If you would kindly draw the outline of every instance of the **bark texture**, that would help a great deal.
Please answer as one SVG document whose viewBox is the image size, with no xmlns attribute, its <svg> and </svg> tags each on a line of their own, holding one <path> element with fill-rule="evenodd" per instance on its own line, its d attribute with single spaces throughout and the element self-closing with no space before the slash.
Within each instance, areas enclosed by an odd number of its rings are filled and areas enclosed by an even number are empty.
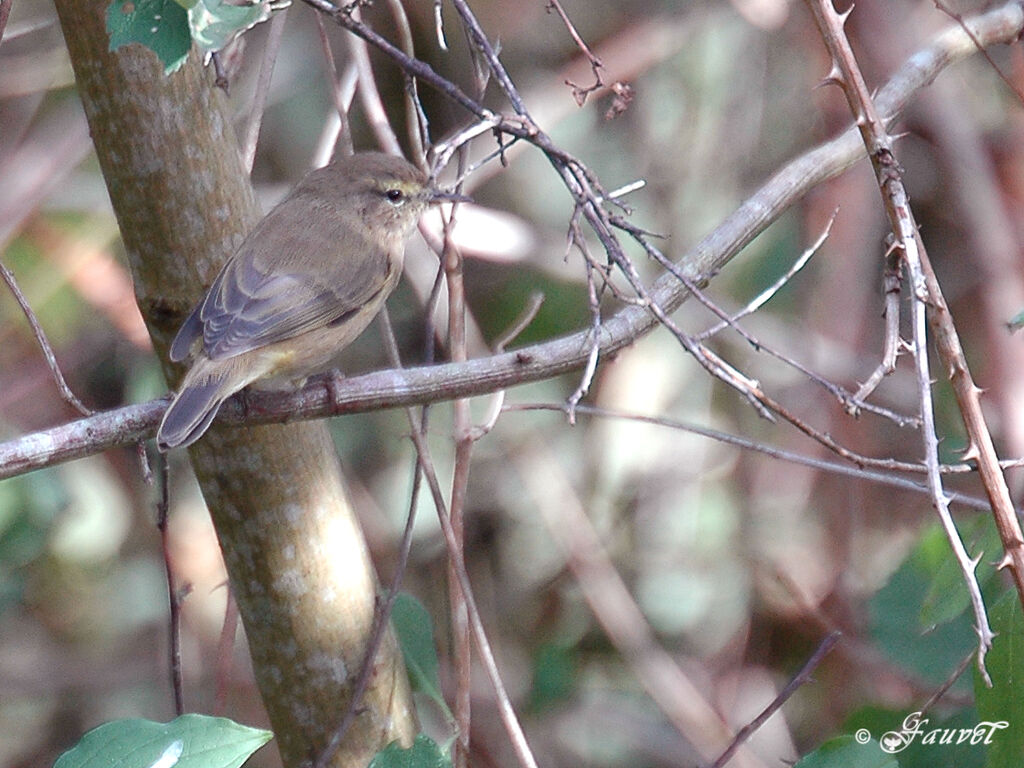
<svg viewBox="0 0 1024 768">
<path fill-rule="evenodd" d="M 346 711 L 372 622 L 377 585 L 364 541 L 345 493 L 334 448 L 324 423 L 213 429 L 191 449 L 190 456 L 217 530 L 246 631 L 260 689 L 286 766 L 302 766 L 316 756 Z M 107 4 L 86 0 L 57 0 L 56 4 L 95 145 L 126 248 L 139 304 L 169 380 L 176 381 L 181 372 L 167 363 L 166 351 L 174 333 L 219 267 L 261 215 L 239 156 L 237 141 L 219 92 L 193 55 L 180 71 L 166 78 L 153 52 L 134 45 L 110 53 L 103 20 Z M 413 726 L 406 680 L 395 642 L 389 636 L 375 665 L 375 674 L 356 721 L 332 764 L 364 767 L 373 754 L 392 739 L 410 740 Z"/>
</svg>

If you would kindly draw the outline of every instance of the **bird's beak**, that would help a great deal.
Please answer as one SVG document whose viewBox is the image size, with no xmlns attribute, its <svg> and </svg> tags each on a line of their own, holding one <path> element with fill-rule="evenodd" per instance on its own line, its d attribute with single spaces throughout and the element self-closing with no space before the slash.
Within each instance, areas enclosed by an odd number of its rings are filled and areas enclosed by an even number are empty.
<svg viewBox="0 0 1024 768">
<path fill-rule="evenodd" d="M 450 202 L 464 202 L 466 203 L 473 202 L 471 198 L 463 194 L 436 189 L 434 189 L 429 199 L 429 203 Z"/>
</svg>

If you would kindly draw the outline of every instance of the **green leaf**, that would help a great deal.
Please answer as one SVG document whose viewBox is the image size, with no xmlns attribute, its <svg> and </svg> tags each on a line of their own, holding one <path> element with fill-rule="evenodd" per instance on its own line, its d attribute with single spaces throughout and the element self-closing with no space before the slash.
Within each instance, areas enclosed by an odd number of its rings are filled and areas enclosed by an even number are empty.
<svg viewBox="0 0 1024 768">
<path fill-rule="evenodd" d="M 897 757 L 900 768 L 933 768 L 951 766 L 958 768 L 983 768 L 986 757 L 986 747 L 975 734 L 980 717 L 973 707 L 965 708 L 941 720 L 932 713 L 909 712 L 905 710 L 891 710 L 874 707 L 865 707 L 851 715 L 843 725 L 842 732 L 855 734 L 860 730 L 880 743 L 889 745 L 890 753 Z"/>
<path fill-rule="evenodd" d="M 432 621 L 428 612 L 416 598 L 406 593 L 399 593 L 393 605 L 391 618 L 404 658 L 414 690 L 420 691 L 426 694 L 447 712 L 449 711 L 442 695 L 438 671 L 439 663 L 434 643 Z"/>
<path fill-rule="evenodd" d="M 936 533 L 937 525 L 924 534 L 919 544 L 895 573 L 885 587 L 877 592 L 870 602 L 871 633 L 876 644 L 896 665 L 927 681 L 938 684 L 944 681 L 976 644 L 976 635 L 973 626 L 973 616 L 963 610 L 955 618 L 936 625 L 921 625 L 914 617 L 924 615 L 924 603 L 949 551 L 948 543 Z M 942 612 L 936 603 L 928 611 L 928 616 L 937 616 Z"/>
<path fill-rule="evenodd" d="M 533 662 L 533 673 L 529 701 L 530 711 L 538 712 L 565 700 L 572 694 L 576 678 L 577 659 L 575 649 L 562 643 L 546 643 L 538 649 Z"/>
<path fill-rule="evenodd" d="M 899 768 L 899 763 L 893 756 L 883 751 L 879 743 L 872 738 L 862 742 L 853 736 L 847 735 L 829 741 L 799 761 L 793 768 Z"/>
<path fill-rule="evenodd" d="M 230 0 L 190 0 L 188 19 L 193 39 L 204 53 L 211 53 L 221 50 L 237 36 L 255 25 L 268 19 L 272 10 L 281 7 L 265 0 L 260 0 L 251 4 L 239 4 Z"/>
<path fill-rule="evenodd" d="M 1017 593 L 1011 590 L 1006 592 L 989 611 L 991 627 L 996 633 L 992 648 L 986 658 L 986 667 L 993 683 L 991 688 L 987 687 L 976 667 L 974 672 L 976 705 L 982 726 L 992 729 L 988 747 L 987 768 L 1000 768 L 1020 765 L 1024 747 L 1024 622 Z"/>
<path fill-rule="evenodd" d="M 407 749 L 402 748 L 397 742 L 392 742 L 374 756 L 368 768 L 449 768 L 452 764 L 450 756 L 443 751 L 431 738 L 422 733 L 417 735 L 412 746 Z"/>
<path fill-rule="evenodd" d="M 237 768 L 253 753 L 273 737 L 271 732 L 240 725 L 228 719 L 189 714 L 181 716 L 166 724 L 140 719 L 117 720 L 102 725 L 86 733 L 76 746 L 59 757 L 53 768 Z"/>
<path fill-rule="evenodd" d="M 969 608 L 970 599 L 961 568 L 950 548 L 944 532 L 937 524 L 924 535 L 940 556 L 932 571 L 934 576 L 921 608 L 921 625 L 928 627 L 953 620 Z M 972 520 L 957 523 L 960 534 L 971 557 L 982 556 L 975 573 L 978 583 L 983 586 L 991 579 L 995 571 L 992 561 L 998 558 L 1002 550 L 998 534 L 990 518 L 978 516 Z"/>
<path fill-rule="evenodd" d="M 112 51 L 122 46 L 133 42 L 142 44 L 154 51 L 164 66 L 165 75 L 178 70 L 187 58 L 192 42 L 189 28 L 188 15 L 185 10 L 173 0 L 114 0 L 107 9 L 106 25 L 110 40 L 108 49 Z"/>
</svg>

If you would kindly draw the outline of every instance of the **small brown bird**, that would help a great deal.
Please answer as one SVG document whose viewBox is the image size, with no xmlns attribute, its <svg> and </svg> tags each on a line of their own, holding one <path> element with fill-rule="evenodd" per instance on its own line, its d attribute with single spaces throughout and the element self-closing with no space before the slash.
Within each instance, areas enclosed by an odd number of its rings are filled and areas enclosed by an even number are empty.
<svg viewBox="0 0 1024 768">
<path fill-rule="evenodd" d="M 160 425 L 156 440 L 161 451 L 191 444 L 205 433 L 223 401 L 260 378 L 300 381 L 307 375 L 327 369 L 332 359 L 364 330 L 401 279 L 406 242 L 429 204 L 466 197 L 437 190 L 419 170 L 402 159 L 376 152 L 338 158 L 326 167 L 310 172 L 252 231 L 226 263 L 204 297 L 183 324 L 170 348 L 170 360 L 181 361 L 194 352 L 194 359 Z"/>
</svg>

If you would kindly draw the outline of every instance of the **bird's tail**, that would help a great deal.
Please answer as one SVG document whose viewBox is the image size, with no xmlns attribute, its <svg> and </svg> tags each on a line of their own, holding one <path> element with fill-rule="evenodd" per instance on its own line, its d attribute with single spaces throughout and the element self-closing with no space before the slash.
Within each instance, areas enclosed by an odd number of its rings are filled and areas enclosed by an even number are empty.
<svg viewBox="0 0 1024 768">
<path fill-rule="evenodd" d="M 219 364 L 201 357 L 185 377 L 171 404 L 165 413 L 157 434 L 158 449 L 165 452 L 174 447 L 190 445 L 203 435 L 216 415 L 221 405 L 226 399 L 249 383 L 245 380 L 239 381 L 235 371 L 235 366 Z"/>
</svg>

